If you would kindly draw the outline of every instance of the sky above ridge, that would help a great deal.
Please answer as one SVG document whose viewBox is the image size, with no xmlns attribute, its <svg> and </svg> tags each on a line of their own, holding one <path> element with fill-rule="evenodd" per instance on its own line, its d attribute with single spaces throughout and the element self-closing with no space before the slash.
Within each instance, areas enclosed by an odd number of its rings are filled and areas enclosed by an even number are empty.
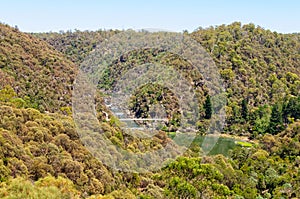
<svg viewBox="0 0 300 199">
<path fill-rule="evenodd" d="M 270 30 L 285 33 L 300 32 L 300 1 L 296 0 L 254 0 L 250 1 L 232 0 L 160 0 L 82 0 L 29 0 L 25 1 L 19 0 L 1 1 L 0 22 L 14 26 L 18 26 L 20 30 L 27 32 L 42 32 L 79 29 L 80 30 L 117 29 L 141 29 L 145 28 L 160 29 L 181 32 L 184 30 L 192 31 L 200 27 L 206 27 L 213 25 L 229 24 L 235 21 L 239 21 L 243 23 L 253 23 Z"/>
</svg>

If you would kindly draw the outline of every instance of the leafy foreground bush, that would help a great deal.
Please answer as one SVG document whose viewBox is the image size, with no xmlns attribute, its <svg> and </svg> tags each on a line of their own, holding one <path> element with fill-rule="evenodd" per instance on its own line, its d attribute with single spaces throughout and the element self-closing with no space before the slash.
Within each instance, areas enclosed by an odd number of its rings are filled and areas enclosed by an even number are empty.
<svg viewBox="0 0 300 199">
<path fill-rule="evenodd" d="M 0 198 L 11 199 L 29 198 L 36 199 L 49 199 L 60 198 L 65 199 L 72 198 L 77 199 L 75 198 L 80 198 L 80 191 L 76 190 L 74 184 L 69 180 L 61 177 L 55 178 L 53 176 L 49 176 L 39 179 L 38 181 L 34 182 L 25 179 L 21 177 L 14 178 L 7 181 L 8 182 L 1 183 L 0 188 Z"/>
</svg>

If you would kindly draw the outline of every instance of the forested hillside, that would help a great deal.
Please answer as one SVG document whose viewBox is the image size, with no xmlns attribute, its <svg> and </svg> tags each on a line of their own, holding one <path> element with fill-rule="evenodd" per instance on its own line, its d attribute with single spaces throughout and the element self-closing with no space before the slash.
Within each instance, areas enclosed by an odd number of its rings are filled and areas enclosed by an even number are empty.
<svg viewBox="0 0 300 199">
<path fill-rule="evenodd" d="M 68 106 L 71 106 L 71 91 L 76 72 L 76 65 L 67 59 L 60 53 L 46 43 L 36 38 L 31 35 L 20 32 L 16 28 L 12 28 L 6 25 L 0 24 L 0 74 L 1 80 L 0 84 L 1 88 L 12 89 L 16 92 L 17 96 L 24 100 L 18 100 L 18 102 L 24 104 L 25 107 L 30 107 L 35 108 L 41 111 L 57 111 Z"/>
<path fill-rule="evenodd" d="M 59 33 L 54 32 L 52 33 L 34 33 L 33 35 L 45 41 L 59 51 L 66 55 L 69 59 L 75 63 L 80 64 L 84 59 L 86 55 L 96 48 L 98 44 L 104 40 L 104 39 L 109 37 L 120 32 L 116 30 L 101 31 L 103 30 L 95 31 L 81 31 L 77 30 L 75 31 L 65 31 L 67 32 L 62 31 Z"/>
<path fill-rule="evenodd" d="M 237 22 L 227 26 L 223 25 L 215 28 L 213 27 L 206 29 L 200 29 L 192 33 L 191 36 L 201 43 L 213 57 L 220 70 L 220 74 L 226 82 L 228 102 L 227 109 L 227 123 L 230 132 L 240 131 L 235 124 L 240 123 L 245 123 L 246 131 L 257 134 L 268 132 L 268 129 L 264 129 L 263 125 L 267 125 L 264 120 L 268 117 L 268 109 L 276 103 L 281 111 L 287 114 L 285 119 L 293 113 L 288 110 L 282 110 L 288 106 L 288 101 L 292 101 L 300 95 L 300 42 L 300 38 L 298 34 L 282 34 L 263 29 L 252 24 L 242 26 Z M 243 113 L 247 105 L 249 110 Z M 243 110 L 243 102 L 245 104 Z M 299 114 L 299 106 L 297 110 Z M 299 119 L 299 115 L 295 116 Z"/>
<path fill-rule="evenodd" d="M 71 102 L 72 86 L 80 65 L 86 56 L 102 41 L 121 31 L 74 31 L 51 33 L 28 34 L 0 23 L 0 194 L 0 198 L 154 198 L 243 198 L 247 199 L 260 198 L 300 198 L 300 64 L 300 34 L 284 34 L 273 32 L 251 24 L 243 25 L 237 22 L 232 24 L 197 30 L 189 35 L 201 44 L 213 58 L 225 82 L 227 99 L 226 112 L 226 127 L 222 133 L 237 138 L 236 145 L 228 154 L 204 155 L 199 144 L 195 142 L 183 156 L 158 171 L 141 174 L 116 171 L 104 165 L 91 154 L 83 145 L 76 131 L 76 126 L 72 117 L 72 106 Z M 100 95 L 96 97 L 98 119 L 105 134 L 113 143 L 135 153 L 141 153 L 150 149 L 163 147 L 169 141 L 176 131 L 180 118 L 178 114 L 178 102 L 170 92 L 161 86 L 153 84 L 144 86 L 138 89 L 132 99 L 131 111 L 138 117 L 146 118 L 148 114 L 147 98 L 160 103 L 172 111 L 166 111 L 171 121 L 151 140 L 142 140 L 125 135 L 120 128 L 120 122 L 110 114 L 104 106 Z M 130 52 L 124 55 L 106 70 L 108 75 L 98 84 L 99 88 L 111 87 L 123 72 L 136 65 L 153 61 L 178 68 L 185 77 L 189 78 L 199 92 L 199 102 L 200 117 L 197 123 L 199 136 L 204 134 L 211 117 L 209 96 L 206 87 L 201 84 L 202 76 L 193 76 L 189 63 L 169 53 L 150 49 Z M 240 142 L 239 136 L 246 137 L 248 142 Z M 110 120 L 106 120 L 106 116 L 110 116 Z"/>
</svg>

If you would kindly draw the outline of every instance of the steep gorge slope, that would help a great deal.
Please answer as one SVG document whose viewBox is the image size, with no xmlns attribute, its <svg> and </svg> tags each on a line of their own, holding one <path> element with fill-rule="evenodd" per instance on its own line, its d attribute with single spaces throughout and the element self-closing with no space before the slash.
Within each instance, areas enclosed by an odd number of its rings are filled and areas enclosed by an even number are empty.
<svg viewBox="0 0 300 199">
<path fill-rule="evenodd" d="M 7 85 L 11 86 L 16 93 L 18 97 L 23 98 L 29 107 L 37 108 L 42 111 L 48 111 L 52 112 L 71 105 L 71 95 L 72 85 L 77 70 L 75 65 L 52 47 L 46 43 L 28 34 L 22 33 L 16 29 L 0 23 L 0 76 L 1 78 L 0 89 L 5 87 Z"/>
<path fill-rule="evenodd" d="M 241 23 L 236 22 L 227 26 L 224 25 L 205 29 L 199 29 L 190 35 L 208 50 L 220 70 L 220 72 L 227 84 L 229 99 L 233 101 L 238 101 L 244 98 L 248 99 L 250 104 L 254 106 L 277 101 L 290 94 L 296 96 L 300 94 L 300 37 L 296 34 L 283 34 L 264 29 L 253 24 L 241 25 Z"/>
</svg>

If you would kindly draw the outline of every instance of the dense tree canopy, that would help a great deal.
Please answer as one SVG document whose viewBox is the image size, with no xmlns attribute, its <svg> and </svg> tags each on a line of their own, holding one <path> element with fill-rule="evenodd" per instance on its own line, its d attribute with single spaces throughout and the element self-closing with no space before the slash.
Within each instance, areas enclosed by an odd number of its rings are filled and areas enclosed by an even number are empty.
<svg viewBox="0 0 300 199">
<path fill-rule="evenodd" d="M 116 171 L 104 165 L 82 144 L 72 117 L 71 98 L 72 85 L 80 64 L 89 53 L 95 49 L 100 42 L 121 31 L 72 31 L 56 33 L 43 33 L 27 34 L 6 25 L 0 24 L 0 183 L 0 198 L 172 198 L 300 198 L 300 192 L 300 73 L 300 35 L 273 32 L 251 24 L 242 25 L 236 22 L 232 24 L 198 29 L 189 35 L 204 47 L 214 60 L 224 81 L 227 99 L 226 110 L 226 126 L 223 132 L 227 136 L 245 136 L 235 138 L 235 144 L 229 155 L 204 155 L 199 143 L 194 142 L 185 154 L 158 171 L 141 174 Z M 105 136 L 115 144 L 129 151 L 140 153 L 163 147 L 173 138 L 180 122 L 180 107 L 174 94 L 163 85 L 153 84 L 146 84 L 138 88 L 130 100 L 132 113 L 137 117 L 147 118 L 151 116 L 150 106 L 159 105 L 167 109 L 166 116 L 171 121 L 152 139 L 145 140 L 126 135 L 122 130 L 120 121 L 105 107 L 100 92 L 95 97 L 97 117 Z M 204 134 L 214 113 L 212 101 L 201 74 L 197 74 L 189 62 L 173 54 L 155 49 L 146 49 L 139 51 L 133 51 L 123 55 L 108 68 L 103 79 L 99 83 L 98 88 L 108 88 L 113 86 L 120 76 L 129 69 L 150 61 L 172 66 L 191 82 L 199 100 L 199 134 Z"/>
</svg>

